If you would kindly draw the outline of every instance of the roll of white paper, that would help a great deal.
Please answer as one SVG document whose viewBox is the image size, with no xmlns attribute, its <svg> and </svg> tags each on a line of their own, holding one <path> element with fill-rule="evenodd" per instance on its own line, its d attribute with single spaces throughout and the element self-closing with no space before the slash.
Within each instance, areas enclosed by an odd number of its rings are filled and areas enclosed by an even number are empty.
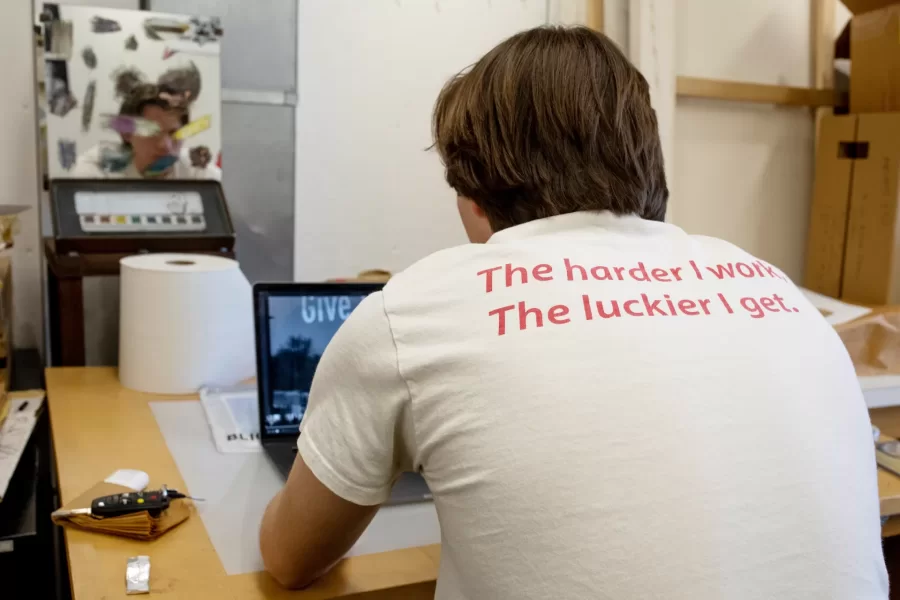
<svg viewBox="0 0 900 600">
<path fill-rule="evenodd" d="M 192 394 L 205 385 L 231 385 L 255 374 L 255 351 L 251 286 L 240 270 L 237 262 L 227 258 L 196 254 L 147 254 L 121 259 L 121 285 L 119 359 L 119 378 L 122 386 L 139 391 L 163 394 Z"/>
</svg>

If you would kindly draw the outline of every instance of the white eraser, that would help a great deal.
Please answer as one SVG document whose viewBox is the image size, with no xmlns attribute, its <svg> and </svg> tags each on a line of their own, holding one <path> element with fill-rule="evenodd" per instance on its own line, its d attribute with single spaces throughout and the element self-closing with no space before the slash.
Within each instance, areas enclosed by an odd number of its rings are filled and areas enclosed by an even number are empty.
<svg viewBox="0 0 900 600">
<path fill-rule="evenodd" d="M 146 472 L 130 469 L 119 469 L 103 480 L 108 483 L 124 486 L 136 491 L 140 491 L 146 488 L 149 484 L 149 476 Z"/>
</svg>

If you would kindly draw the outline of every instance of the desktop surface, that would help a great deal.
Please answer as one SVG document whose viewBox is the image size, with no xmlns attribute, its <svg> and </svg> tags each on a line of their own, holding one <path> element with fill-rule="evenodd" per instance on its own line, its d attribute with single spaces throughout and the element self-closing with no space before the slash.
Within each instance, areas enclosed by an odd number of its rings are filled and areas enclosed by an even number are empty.
<svg viewBox="0 0 900 600">
<path fill-rule="evenodd" d="M 227 576 L 200 518 L 195 516 L 154 542 L 142 542 L 65 528 L 65 534 L 74 600 L 125 597 L 124 573 L 127 557 L 143 554 L 151 556 L 151 592 L 165 592 L 168 598 L 199 600 L 208 598 L 252 600 L 274 598 L 322 599 L 350 595 L 367 600 L 432 598 L 439 560 L 439 545 L 427 546 L 348 558 L 302 593 L 283 590 L 266 573 Z M 196 396 L 161 396 L 131 391 L 120 386 L 114 368 L 56 368 L 47 370 L 47 389 L 62 504 L 68 502 L 119 468 L 137 468 L 150 474 L 150 487 L 167 486 L 184 491 L 185 483 L 167 447 L 148 403 L 154 402 L 197 400 Z M 252 534 L 247 544 L 258 543 Z"/>
</svg>

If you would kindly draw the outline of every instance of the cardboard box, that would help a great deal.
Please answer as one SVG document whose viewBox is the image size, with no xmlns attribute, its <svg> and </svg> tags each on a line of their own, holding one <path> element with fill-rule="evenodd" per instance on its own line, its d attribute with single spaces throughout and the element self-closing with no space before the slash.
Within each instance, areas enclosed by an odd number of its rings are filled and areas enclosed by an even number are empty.
<svg viewBox="0 0 900 600">
<path fill-rule="evenodd" d="M 900 113 L 873 113 L 859 115 L 827 116 L 823 118 L 816 156 L 816 172 L 808 238 L 804 287 L 827 296 L 865 305 L 879 305 L 900 303 L 900 167 Z"/>
<path fill-rule="evenodd" d="M 822 118 L 818 146 L 816 150 L 815 178 L 808 233 L 804 287 L 832 298 L 841 298 L 843 266 L 846 243 L 853 161 L 849 156 L 850 149 L 840 145 L 855 141 L 857 124 L 856 116 L 838 116 L 828 115 Z"/>
<path fill-rule="evenodd" d="M 843 0 L 844 4 L 854 15 L 849 24 L 850 68 L 850 113 L 857 113 L 900 111 L 900 4 L 895 0 Z"/>
<path fill-rule="evenodd" d="M 898 209 L 900 186 L 900 113 L 848 115 L 844 118 L 857 120 L 855 142 L 852 152 L 856 155 L 850 160 L 852 165 L 845 256 L 844 254 L 841 298 L 864 305 L 882 305 L 900 302 L 900 213 Z"/>
</svg>

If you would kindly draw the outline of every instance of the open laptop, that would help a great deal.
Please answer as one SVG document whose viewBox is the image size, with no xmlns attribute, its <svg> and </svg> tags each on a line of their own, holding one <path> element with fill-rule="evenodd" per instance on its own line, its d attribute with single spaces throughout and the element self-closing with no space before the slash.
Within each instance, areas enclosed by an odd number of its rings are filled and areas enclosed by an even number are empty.
<svg viewBox="0 0 900 600">
<path fill-rule="evenodd" d="M 366 296 L 381 289 L 384 284 L 362 283 L 324 283 L 318 284 L 290 283 L 262 284 L 253 287 L 255 319 L 260 429 L 261 443 L 265 452 L 285 478 L 293 465 L 300 422 L 305 411 L 314 372 L 324 350 L 344 320 Z M 389 504 L 431 500 L 431 494 L 424 480 L 416 473 L 403 473 L 394 486 Z"/>
</svg>

